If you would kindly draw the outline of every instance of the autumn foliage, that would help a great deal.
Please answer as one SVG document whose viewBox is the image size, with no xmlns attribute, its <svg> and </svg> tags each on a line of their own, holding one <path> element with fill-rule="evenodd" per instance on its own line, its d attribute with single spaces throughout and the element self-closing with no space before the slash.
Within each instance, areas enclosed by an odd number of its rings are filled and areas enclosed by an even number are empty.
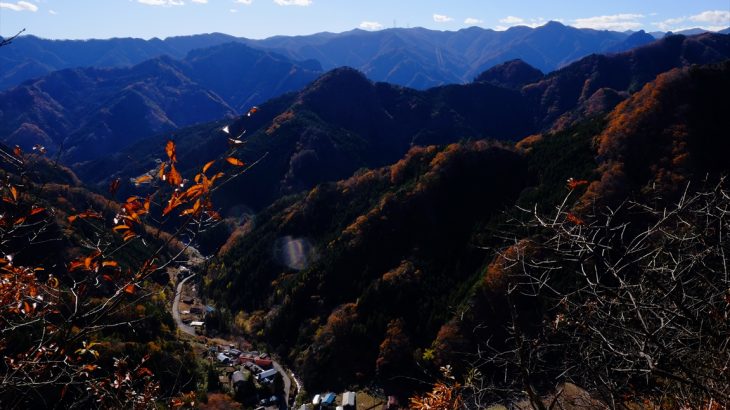
<svg viewBox="0 0 730 410">
<path fill-rule="evenodd" d="M 131 196 L 118 203 L 75 187 L 37 180 L 32 166 L 51 167 L 50 162 L 43 159 L 41 148 L 26 156 L 19 148 L 1 151 L 3 161 L 0 211 L 0 353 L 4 358 L 0 368 L 3 382 L 0 388 L 0 402 L 3 407 L 54 407 L 152 408 L 160 403 L 161 384 L 153 370 L 167 354 L 154 342 L 150 341 L 147 356 L 128 352 L 133 344 L 121 345 L 107 340 L 129 337 L 119 330 L 132 329 L 138 338 L 153 325 L 170 331 L 169 326 L 155 322 L 158 309 L 166 309 L 167 300 L 155 296 L 164 290 L 155 282 L 167 277 L 166 268 L 189 251 L 180 239 L 183 232 L 189 242 L 199 232 L 220 219 L 212 201 L 212 193 L 221 185 L 247 171 L 248 167 L 234 156 L 236 148 L 232 147 L 221 160 L 210 161 L 188 180 L 179 172 L 175 141 L 168 141 L 163 149 L 167 158 L 158 168 L 131 181 L 132 185 L 150 187 L 154 190 L 142 196 Z M 171 397 L 167 404 L 175 408 L 189 407 L 195 403 L 195 395 Z M 123 183 L 118 178 L 110 183 L 108 194 L 114 198 Z M 182 389 L 164 380 L 166 395 Z M 87 207 L 79 210 L 78 203 Z"/>
</svg>

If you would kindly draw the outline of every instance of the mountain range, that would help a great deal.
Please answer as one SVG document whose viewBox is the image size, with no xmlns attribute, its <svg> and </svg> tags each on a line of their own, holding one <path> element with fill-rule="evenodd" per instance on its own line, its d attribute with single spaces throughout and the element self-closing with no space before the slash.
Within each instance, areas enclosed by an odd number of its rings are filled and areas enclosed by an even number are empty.
<svg viewBox="0 0 730 410">
<path fill-rule="evenodd" d="M 177 140 L 181 167 L 198 168 L 202 166 L 198 153 L 218 155 L 226 148 L 223 126 L 227 125 L 234 136 L 246 131 L 247 139 L 240 156 L 248 162 L 268 155 L 250 174 L 223 189 L 219 203 L 229 209 L 242 204 L 259 211 L 282 196 L 309 189 L 322 182 L 347 178 L 359 169 L 383 166 L 398 160 L 414 145 L 447 144 L 463 140 L 490 139 L 512 141 L 551 129 L 559 130 L 583 119 L 602 115 L 664 71 L 679 67 L 720 62 L 730 57 L 730 36 L 710 33 L 692 37 L 671 36 L 625 53 L 589 56 L 545 77 L 524 63 L 510 62 L 485 72 L 479 79 L 493 79 L 498 85 L 483 81 L 460 85 L 449 85 L 421 91 L 383 83 L 373 83 L 355 69 L 337 69 L 327 73 L 301 91 L 282 96 L 261 105 L 256 116 L 205 124 L 144 140 L 110 156 L 75 168 L 81 178 L 89 183 L 105 186 L 112 177 L 126 179 L 140 175 L 154 168 L 159 153 L 157 149 L 171 135 Z"/>
<path fill-rule="evenodd" d="M 358 69 L 371 79 L 422 89 L 449 83 L 462 83 L 469 82 L 483 71 L 493 66 L 512 59 L 519 58 L 544 72 L 549 72 L 592 53 L 623 51 L 655 40 L 652 36 L 642 31 L 631 34 L 616 32 L 573 28 L 557 22 L 550 22 L 540 27 L 532 28 L 521 26 L 502 31 L 497 31 L 472 27 L 454 32 L 429 30 L 421 28 L 405 29 L 390 29 L 373 32 L 355 30 L 335 35 L 317 35 L 297 37 L 276 37 L 250 42 L 253 46 L 269 48 L 297 59 L 312 58 L 320 61 L 326 70 L 345 65 Z"/>
<path fill-rule="evenodd" d="M 117 150 L 145 137 L 189 125 L 226 117 L 232 117 L 274 96 L 301 88 L 321 74 L 321 67 L 315 61 L 295 62 L 274 53 L 252 49 L 242 44 L 230 43 L 190 52 L 184 60 L 175 60 L 170 57 L 158 57 L 127 68 L 77 68 L 60 70 L 0 93 L 0 134 L 4 143 L 20 145 L 25 150 L 36 144 L 44 145 L 51 153 L 63 149 L 62 160 L 68 164 L 93 159 Z"/>
<path fill-rule="evenodd" d="M 155 38 L 148 40 L 129 38 L 115 38 L 104 40 L 54 40 L 44 39 L 29 35 L 15 38 L 10 46 L 4 47 L 0 55 L 0 89 L 5 89 L 29 79 L 40 77 L 54 71 L 69 68 L 93 67 L 102 68 L 129 66 L 135 65 L 147 60 L 165 55 L 177 59 L 182 59 L 193 49 L 210 47 L 233 41 L 235 37 L 217 33 L 200 35 L 173 37 L 162 40 Z"/>
<path fill-rule="evenodd" d="M 397 28 L 371 32 L 358 29 L 341 33 L 320 33 L 304 36 L 277 36 L 261 40 L 234 37 L 218 33 L 150 40 L 119 38 L 104 40 L 46 40 L 31 36 L 20 37 L 0 53 L 0 90 L 60 69 L 84 67 L 118 67 L 134 65 L 149 59 L 164 55 L 181 60 L 193 49 L 206 48 L 230 42 L 240 42 L 259 49 L 274 51 L 295 60 L 317 59 L 325 70 L 346 66 L 356 68 L 375 81 L 383 81 L 420 89 L 451 83 L 465 83 L 492 66 L 518 57 L 544 72 L 552 71 L 589 54 L 622 51 L 653 41 L 654 37 L 642 31 L 631 33 L 572 28 L 557 22 L 550 22 L 543 26 L 535 28 L 520 26 L 501 31 L 473 27 L 452 32 L 431 30 L 420 28 Z"/>
</svg>

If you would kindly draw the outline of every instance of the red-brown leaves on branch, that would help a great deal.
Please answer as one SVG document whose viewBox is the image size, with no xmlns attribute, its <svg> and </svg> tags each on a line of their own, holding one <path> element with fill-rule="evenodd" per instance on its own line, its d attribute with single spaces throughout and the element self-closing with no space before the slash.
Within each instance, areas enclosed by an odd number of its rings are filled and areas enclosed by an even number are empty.
<svg viewBox="0 0 730 410">
<path fill-rule="evenodd" d="M 174 209 L 183 204 L 183 202 L 182 195 L 178 192 L 173 192 L 173 193 L 168 201 L 168 205 L 164 208 L 163 212 L 163 216 L 165 216 L 174 210 Z"/>
<path fill-rule="evenodd" d="M 574 214 L 569 212 L 566 216 L 566 220 L 571 223 L 575 225 L 585 225 L 585 221 L 579 217 Z"/>
<path fill-rule="evenodd" d="M 410 399 L 410 408 L 418 410 L 456 410 L 462 408 L 462 401 L 459 384 L 450 385 L 440 382 L 435 384 L 432 391 L 420 396 L 416 396 Z"/>
<path fill-rule="evenodd" d="M 242 161 L 236 158 L 232 157 L 227 157 L 226 160 L 230 165 L 241 167 L 245 165 L 246 164 Z"/>
<path fill-rule="evenodd" d="M 190 392 L 185 394 L 184 394 L 179 397 L 172 398 L 170 402 L 171 408 L 176 409 L 189 409 L 196 408 L 196 397 L 194 392 Z"/>
<path fill-rule="evenodd" d="M 171 163 L 175 163 L 177 162 L 176 153 L 176 146 L 173 140 L 168 140 L 165 149 L 167 155 Z"/>
<path fill-rule="evenodd" d="M 110 184 L 108 190 L 109 193 L 112 197 L 116 195 L 117 192 L 120 187 L 121 180 L 119 178 L 115 178 Z"/>
<path fill-rule="evenodd" d="M 567 188 L 571 190 L 575 190 L 577 188 L 581 186 L 586 185 L 589 183 L 587 180 L 578 180 L 573 178 L 569 178 L 567 181 Z"/>
<path fill-rule="evenodd" d="M 118 262 L 111 260 L 104 260 L 100 252 L 96 251 L 90 255 L 80 258 L 70 262 L 68 268 L 69 273 L 79 270 L 93 272 L 98 272 L 104 268 L 118 268 Z"/>
<path fill-rule="evenodd" d="M 183 181 L 183 179 L 181 175 L 177 170 L 173 163 L 172 165 L 171 163 L 170 170 L 168 173 L 164 175 L 163 179 L 167 181 L 170 185 L 177 186 L 178 186 L 182 185 Z"/>
<path fill-rule="evenodd" d="M 202 173 L 205 174 L 208 170 L 208 169 L 217 161 L 213 160 L 205 164 L 203 168 L 202 169 Z"/>
<path fill-rule="evenodd" d="M 6 187 L 6 188 L 8 195 L 3 195 L 3 201 L 7 203 L 14 204 L 18 203 L 17 202 L 19 197 L 19 193 L 16 187 L 10 184 L 9 183 Z"/>
<path fill-rule="evenodd" d="M 146 174 L 134 179 L 134 182 L 135 186 L 138 186 L 145 183 L 150 183 L 152 180 L 153 179 L 151 175 L 147 174 Z"/>
<path fill-rule="evenodd" d="M 98 212 L 91 210 L 87 210 L 78 214 L 69 216 L 68 219 L 68 223 L 72 223 L 78 219 L 99 219 L 99 220 L 103 219 L 103 216 Z"/>
<path fill-rule="evenodd" d="M 160 164 L 160 167 L 158 173 L 158 178 L 164 181 L 166 180 L 166 162 L 165 164 L 164 162 Z"/>
</svg>

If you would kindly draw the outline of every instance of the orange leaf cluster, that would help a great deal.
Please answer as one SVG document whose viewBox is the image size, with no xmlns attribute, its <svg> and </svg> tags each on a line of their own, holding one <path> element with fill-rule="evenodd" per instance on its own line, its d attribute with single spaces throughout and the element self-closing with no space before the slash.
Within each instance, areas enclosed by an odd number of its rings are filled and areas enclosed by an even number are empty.
<svg viewBox="0 0 730 410">
<path fill-rule="evenodd" d="M 181 216 L 190 215 L 199 216 L 205 213 L 209 216 L 219 220 L 220 216 L 216 212 L 212 210 L 212 204 L 210 198 L 211 191 L 216 181 L 225 174 L 218 172 L 209 179 L 206 173 L 216 161 L 210 161 L 203 166 L 202 171 L 195 176 L 193 185 L 183 192 L 177 191 L 173 192 L 166 206 L 163 211 L 163 216 L 168 214 L 178 207 L 191 202 L 192 206 L 182 211 Z M 226 160 L 230 163 L 231 157 Z"/>
<path fill-rule="evenodd" d="M 136 196 L 131 196 L 123 203 L 120 211 L 115 218 L 115 222 L 117 225 L 112 229 L 116 232 L 122 233 L 124 241 L 127 241 L 137 236 L 133 228 L 137 224 L 142 225 L 143 223 L 141 217 L 149 213 L 151 204 L 151 196 L 149 196 L 143 200 Z"/>
<path fill-rule="evenodd" d="M 103 219 L 103 216 L 98 212 L 91 210 L 87 210 L 78 214 L 69 216 L 68 219 L 68 223 L 72 223 L 78 219 Z"/>
<path fill-rule="evenodd" d="M 183 184 L 183 180 L 182 176 L 176 168 L 175 163 L 177 163 L 176 148 L 174 141 L 168 140 L 165 147 L 165 151 L 169 159 L 168 163 L 162 163 L 158 172 L 158 177 L 169 184 L 175 186 L 180 186 Z M 148 182 L 146 175 L 143 175 L 134 182 L 137 184 Z M 169 171 L 167 171 L 168 167 L 169 163 Z"/>
<path fill-rule="evenodd" d="M 232 157 L 227 157 L 226 160 L 229 164 L 236 166 L 244 166 L 245 164 L 245 163 L 236 158 Z"/>
<path fill-rule="evenodd" d="M 455 410 L 461 408 L 462 404 L 461 394 L 459 392 L 460 386 L 459 384 L 449 385 L 439 382 L 434 387 L 432 391 L 420 396 L 416 396 L 410 399 L 410 406 L 412 409 L 423 410 Z"/>
<path fill-rule="evenodd" d="M 579 217 L 572 213 L 568 213 L 566 216 L 566 220 L 571 223 L 575 225 L 585 225 L 585 221 Z"/>
<path fill-rule="evenodd" d="M 173 140 L 168 140 L 166 144 L 165 150 L 168 157 L 171 163 L 175 163 L 177 162 L 176 153 L 176 146 Z"/>
<path fill-rule="evenodd" d="M 45 293 L 42 289 L 42 285 L 37 282 L 36 275 L 36 271 L 43 269 L 38 267 L 36 270 L 14 266 L 11 259 L 5 258 L 0 258 L 0 313 L 9 313 L 17 315 L 32 316 L 43 314 L 42 307 L 45 302 L 41 304 L 44 299 L 48 301 L 48 297 L 42 299 L 38 297 Z"/>
<path fill-rule="evenodd" d="M 104 260 L 102 257 L 101 252 L 96 251 L 90 255 L 71 261 L 68 267 L 69 272 L 80 270 L 94 272 L 98 272 L 104 268 L 118 268 L 118 262 L 111 260 Z"/>
<path fill-rule="evenodd" d="M 578 180 L 573 178 L 569 178 L 567 181 L 567 188 L 571 190 L 575 190 L 577 188 L 581 186 L 586 185 L 589 183 L 587 180 Z"/>
</svg>

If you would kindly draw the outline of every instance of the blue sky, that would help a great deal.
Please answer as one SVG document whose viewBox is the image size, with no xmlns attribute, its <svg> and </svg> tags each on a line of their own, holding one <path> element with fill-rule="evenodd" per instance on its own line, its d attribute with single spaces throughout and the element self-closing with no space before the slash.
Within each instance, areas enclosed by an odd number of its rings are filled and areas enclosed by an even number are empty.
<svg viewBox="0 0 730 410">
<path fill-rule="evenodd" d="M 323 31 L 340 32 L 359 27 L 372 30 L 393 27 L 424 27 L 441 30 L 456 30 L 473 25 L 501 30 L 516 25 L 541 25 L 550 20 L 556 20 L 568 25 L 600 29 L 663 31 L 699 27 L 715 30 L 730 26 L 730 0 L 465 0 L 20 0 L 0 0 L 0 35 L 8 36 L 25 27 L 28 33 L 47 38 L 77 38 L 139 37 L 145 38 L 216 32 L 252 38 L 262 38 L 278 34 L 287 35 L 309 34 Z"/>
</svg>

